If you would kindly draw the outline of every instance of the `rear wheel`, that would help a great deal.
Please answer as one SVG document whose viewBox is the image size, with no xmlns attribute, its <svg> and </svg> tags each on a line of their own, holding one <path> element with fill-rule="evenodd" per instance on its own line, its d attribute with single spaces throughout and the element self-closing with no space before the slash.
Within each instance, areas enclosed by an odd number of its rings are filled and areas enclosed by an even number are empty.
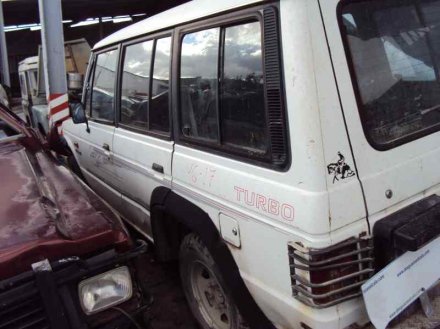
<svg viewBox="0 0 440 329">
<path fill-rule="evenodd" d="M 180 273 L 184 291 L 190 307 L 199 324 L 205 329 L 243 329 L 247 328 L 242 319 L 237 308 L 225 286 L 219 270 L 208 250 L 198 236 L 194 234 L 189 234 L 184 239 L 181 245 L 180 252 Z"/>
</svg>

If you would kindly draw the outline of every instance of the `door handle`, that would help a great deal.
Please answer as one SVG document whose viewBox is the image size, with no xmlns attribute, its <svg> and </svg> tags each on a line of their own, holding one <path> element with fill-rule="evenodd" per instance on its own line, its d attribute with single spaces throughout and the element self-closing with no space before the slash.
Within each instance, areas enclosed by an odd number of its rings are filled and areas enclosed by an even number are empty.
<svg viewBox="0 0 440 329">
<path fill-rule="evenodd" d="M 104 143 L 102 147 L 104 149 L 104 153 L 108 161 L 112 160 L 111 159 L 110 148 L 108 144 L 106 143 Z"/>
<path fill-rule="evenodd" d="M 154 170 L 158 172 L 163 174 L 164 173 L 164 169 L 163 166 L 156 163 L 153 163 L 152 168 Z"/>
</svg>

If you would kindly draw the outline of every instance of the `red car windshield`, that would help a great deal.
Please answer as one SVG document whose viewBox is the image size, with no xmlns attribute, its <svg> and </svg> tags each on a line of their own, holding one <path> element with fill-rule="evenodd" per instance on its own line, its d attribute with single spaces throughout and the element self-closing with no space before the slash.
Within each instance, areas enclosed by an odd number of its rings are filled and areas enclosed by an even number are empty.
<svg viewBox="0 0 440 329">
<path fill-rule="evenodd" d="M 28 137 L 32 137 L 35 135 L 34 134 L 31 129 L 27 126 L 25 122 L 18 117 L 18 116 L 5 106 L 4 105 L 0 103 L 0 120 L 5 121 L 3 122 L 18 133 L 20 133 Z"/>
</svg>

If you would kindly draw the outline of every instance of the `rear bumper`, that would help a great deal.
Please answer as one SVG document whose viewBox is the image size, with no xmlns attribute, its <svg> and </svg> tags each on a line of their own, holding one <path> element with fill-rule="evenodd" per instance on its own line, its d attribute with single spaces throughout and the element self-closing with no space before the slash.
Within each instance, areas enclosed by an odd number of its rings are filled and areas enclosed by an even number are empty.
<svg viewBox="0 0 440 329">
<path fill-rule="evenodd" d="M 376 269 L 380 270 L 397 257 L 407 251 L 415 251 L 419 249 L 424 245 L 438 237 L 440 234 L 440 196 L 434 194 L 418 201 L 387 216 L 375 223 L 373 229 L 376 265 Z"/>
<path fill-rule="evenodd" d="M 38 272 L 29 271 L 0 282 L 0 327 L 11 328 L 23 327 L 36 328 L 49 328 L 53 329 L 64 328 L 123 328 L 131 323 L 130 317 L 142 311 L 149 302 L 148 294 L 137 285 L 137 275 L 134 260 L 148 249 L 145 242 L 139 240 L 135 247 L 128 252 L 121 254 L 112 249 L 83 260 L 77 257 L 70 257 L 49 263 L 52 269 L 50 271 Z M 129 267 L 133 285 L 133 298 L 117 306 L 89 316 L 85 315 L 80 306 L 78 294 L 78 283 L 86 278 L 91 277 L 123 265 Z"/>
</svg>

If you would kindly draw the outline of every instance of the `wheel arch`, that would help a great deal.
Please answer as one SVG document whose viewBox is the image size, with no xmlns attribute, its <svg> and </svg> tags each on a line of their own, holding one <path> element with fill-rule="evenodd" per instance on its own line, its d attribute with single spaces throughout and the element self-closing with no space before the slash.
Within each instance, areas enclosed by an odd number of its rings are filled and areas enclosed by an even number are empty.
<svg viewBox="0 0 440 329">
<path fill-rule="evenodd" d="M 246 286 L 241 276 L 237 265 L 228 247 L 221 237 L 216 227 L 208 214 L 195 204 L 165 187 L 158 187 L 153 191 L 150 205 L 152 230 L 155 243 L 157 256 L 161 260 L 168 260 L 177 259 L 180 243 L 184 236 L 191 232 L 198 234 L 201 240 L 206 246 L 217 265 L 224 280 L 240 312 L 252 328 L 270 329 L 275 328 L 256 303 Z"/>
</svg>

